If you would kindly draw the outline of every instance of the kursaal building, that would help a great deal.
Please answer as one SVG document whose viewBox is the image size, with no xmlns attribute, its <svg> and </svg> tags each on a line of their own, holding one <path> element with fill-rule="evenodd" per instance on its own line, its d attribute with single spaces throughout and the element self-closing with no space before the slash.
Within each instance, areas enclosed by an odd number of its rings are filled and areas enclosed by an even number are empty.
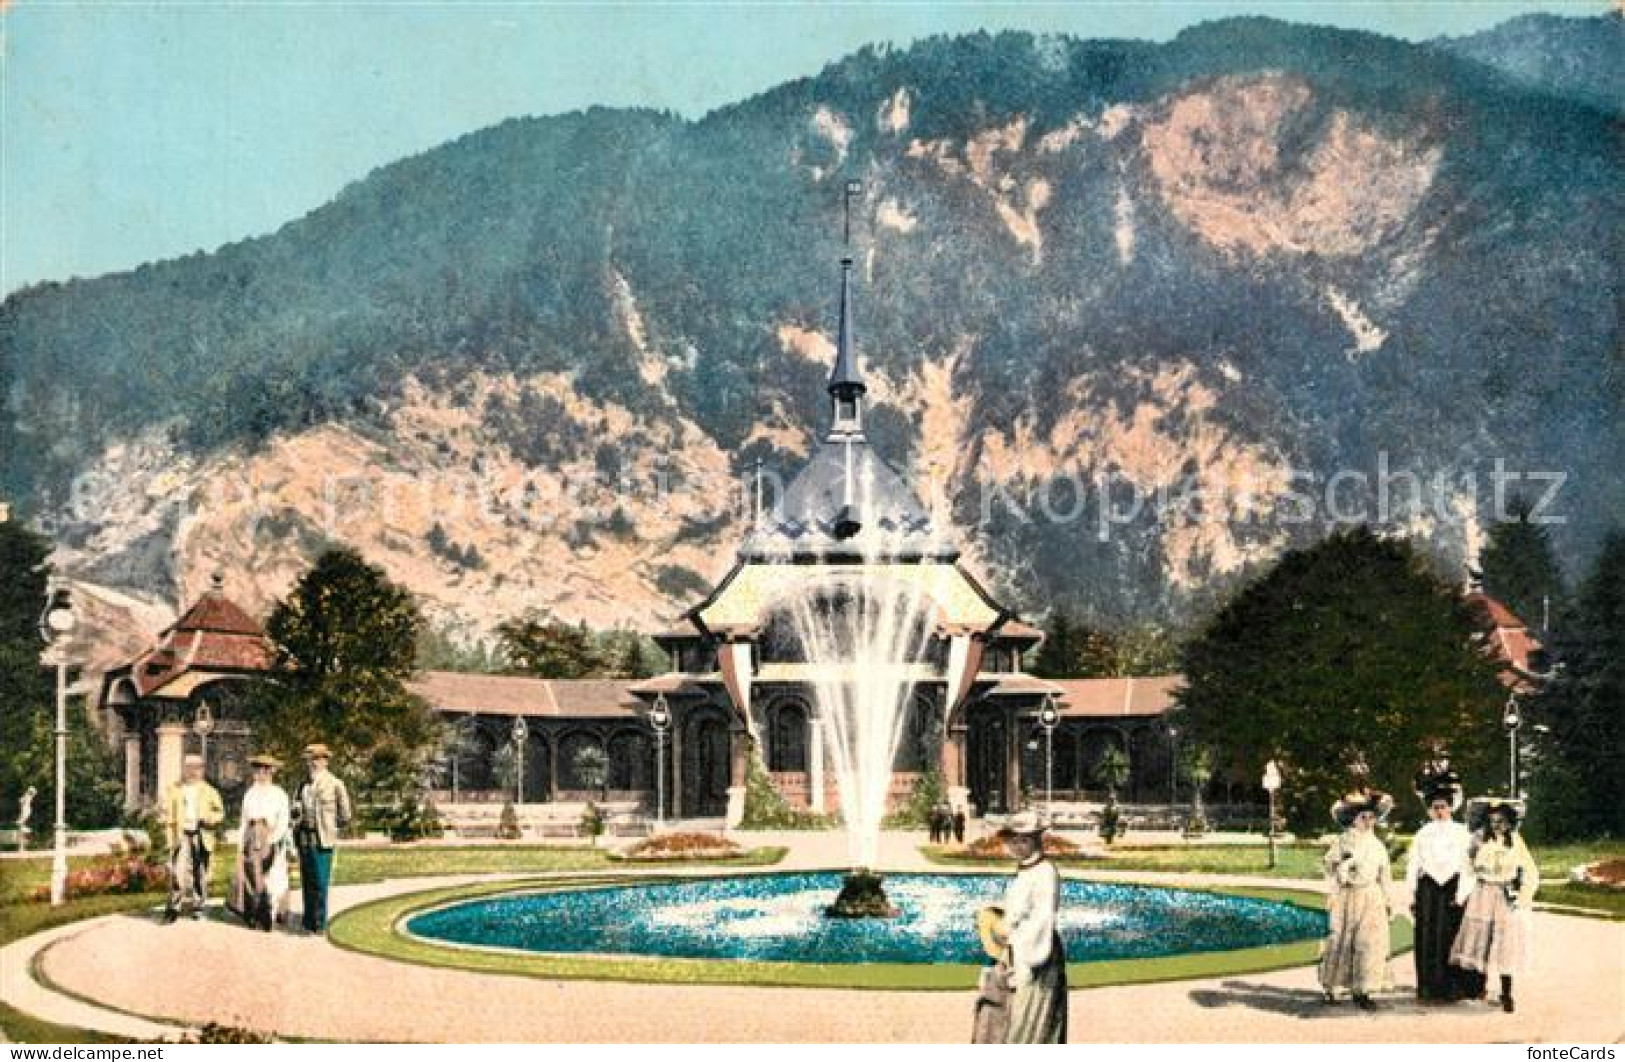
<svg viewBox="0 0 1625 1062">
<path fill-rule="evenodd" d="M 674 670 L 646 681 L 566 680 L 443 672 L 424 672 L 412 685 L 460 734 L 434 796 L 444 809 L 518 798 L 523 805 L 598 800 L 684 819 L 741 820 L 753 757 L 789 805 L 823 813 L 842 811 L 840 778 L 857 748 L 884 791 L 869 794 L 870 803 L 894 807 L 928 772 L 939 771 L 951 803 L 973 815 L 1010 812 L 1052 790 L 1058 800 L 1104 800 L 1094 768 L 1109 747 L 1127 750 L 1133 769 L 1119 794 L 1130 803 L 1169 802 L 1176 733 L 1165 720 L 1179 677 L 1045 680 L 1023 673 L 1023 656 L 1044 637 L 993 597 L 966 567 L 948 525 L 869 444 L 864 424 L 866 396 L 854 326 L 852 261 L 843 258 L 836 349 L 827 385 L 827 429 L 813 455 L 774 499 L 758 497 L 755 520 L 729 571 L 675 628 L 656 635 Z M 184 752 L 201 752 L 228 799 L 247 782 L 252 732 L 236 710 L 234 692 L 263 674 L 273 656 L 258 623 L 226 598 L 219 578 L 144 654 L 104 676 L 101 703 L 125 751 L 127 805 L 149 806 L 177 777 Z M 516 786 L 498 781 L 498 753 L 518 743 L 523 749 Z M 596 784 L 578 767 L 587 748 L 600 749 L 608 771 Z M 1037 719 L 1046 702 L 1056 709 L 1059 724 L 1044 733 Z M 883 727 L 858 734 L 855 717 L 885 716 Z M 671 720 L 657 738 L 650 716 L 659 702 Z M 211 721 L 206 737 L 194 723 L 203 715 Z"/>
</svg>

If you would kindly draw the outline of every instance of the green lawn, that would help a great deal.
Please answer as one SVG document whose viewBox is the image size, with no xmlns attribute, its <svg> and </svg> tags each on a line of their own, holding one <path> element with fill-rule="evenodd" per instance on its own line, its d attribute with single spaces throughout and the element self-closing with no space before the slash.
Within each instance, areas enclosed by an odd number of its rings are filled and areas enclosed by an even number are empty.
<svg viewBox="0 0 1625 1062">
<path fill-rule="evenodd" d="M 41 1044 L 85 1044 L 128 1043 L 129 1041 L 79 1028 L 55 1024 L 37 1019 L 5 1004 L 0 1002 L 0 1030 L 12 1043 Z"/>
<path fill-rule="evenodd" d="M 1263 846 L 1223 845 L 1175 845 L 1152 847 L 1114 847 L 1106 857 L 1071 857 L 1058 860 L 1061 866 L 1121 870 L 1228 874 L 1276 877 L 1284 879 L 1319 879 L 1324 846 L 1296 843 L 1277 845 L 1278 866 L 1269 869 L 1267 848 Z M 1005 866 L 1009 859 L 982 859 L 939 847 L 925 846 L 922 851 L 930 861 L 951 866 Z"/>
</svg>

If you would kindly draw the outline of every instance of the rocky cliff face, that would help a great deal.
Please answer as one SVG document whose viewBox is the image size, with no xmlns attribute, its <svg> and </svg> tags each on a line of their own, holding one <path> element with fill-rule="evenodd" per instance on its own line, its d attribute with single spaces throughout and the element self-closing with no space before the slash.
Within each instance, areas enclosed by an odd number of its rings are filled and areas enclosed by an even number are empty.
<svg viewBox="0 0 1625 1062">
<path fill-rule="evenodd" d="M 124 275 L 21 292 L 3 306 L 4 488 L 62 543 L 60 562 L 88 581 L 135 600 L 183 601 L 223 567 L 244 604 L 263 610 L 326 541 L 351 542 L 420 594 L 433 620 L 471 639 L 532 608 L 603 626 L 664 623 L 725 569 L 749 514 L 755 463 L 786 477 L 820 431 L 833 324 L 841 186 L 858 176 L 859 331 L 879 447 L 959 524 L 972 559 L 1013 602 L 1032 611 L 1060 601 L 1100 622 L 1185 621 L 1246 570 L 1336 520 L 1363 517 L 1427 539 L 1447 569 L 1469 555 L 1496 502 L 1491 474 L 1560 474 L 1558 540 L 1574 559 L 1625 509 L 1622 381 L 1612 231 L 1622 188 L 1608 114 L 1436 48 L 1251 19 L 1200 28 L 1162 47 L 1006 35 L 930 41 L 904 53 L 870 52 L 698 122 L 616 111 L 512 122 L 380 171 L 276 235 Z"/>
</svg>

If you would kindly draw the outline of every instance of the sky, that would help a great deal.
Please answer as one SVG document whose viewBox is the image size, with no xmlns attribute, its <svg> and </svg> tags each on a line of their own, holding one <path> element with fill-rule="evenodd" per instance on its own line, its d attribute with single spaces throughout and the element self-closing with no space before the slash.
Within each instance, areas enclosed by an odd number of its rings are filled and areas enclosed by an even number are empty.
<svg viewBox="0 0 1625 1062">
<path fill-rule="evenodd" d="M 561 113 L 594 104 L 655 106 L 692 117 L 818 70 L 868 42 L 902 45 L 933 34 L 1009 29 L 1164 41 L 1197 22 L 1246 13 L 1367 30 L 1412 39 L 1471 33 L 1530 10 L 1587 16 L 1609 10 L 1608 0 L 1366 0 L 1362 2 L 1009 2 L 544 3 L 467 0 L 264 0 L 143 2 L 0 0 L 0 295 L 39 281 L 99 275 L 269 232 L 313 209 L 374 168 L 510 117 Z"/>
</svg>

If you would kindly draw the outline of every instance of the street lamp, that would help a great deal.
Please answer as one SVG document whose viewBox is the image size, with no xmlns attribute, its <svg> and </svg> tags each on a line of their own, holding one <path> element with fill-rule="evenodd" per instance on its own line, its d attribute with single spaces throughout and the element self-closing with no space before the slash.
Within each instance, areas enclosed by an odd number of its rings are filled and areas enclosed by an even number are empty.
<svg viewBox="0 0 1625 1062">
<path fill-rule="evenodd" d="M 655 735 L 656 744 L 657 792 L 657 827 L 664 827 L 665 797 L 665 758 L 664 749 L 666 736 L 672 722 L 672 718 L 668 703 L 663 693 L 657 695 L 649 715 L 649 721 Z"/>
<path fill-rule="evenodd" d="M 67 715 L 67 640 L 77 624 L 68 587 L 58 584 L 48 591 L 47 604 L 40 617 L 38 630 L 47 648 L 47 656 L 56 669 L 56 713 L 54 735 L 55 769 L 55 809 L 54 844 L 50 888 L 50 902 L 53 907 L 64 904 L 67 873 L 66 844 L 67 827 L 65 811 Z"/>
<path fill-rule="evenodd" d="M 1504 712 L 1502 722 L 1509 739 L 1509 798 L 1518 799 L 1519 793 L 1518 732 L 1524 722 L 1517 704 L 1517 694 L 1509 695 Z"/>
<path fill-rule="evenodd" d="M 1268 795 L 1268 822 L 1267 833 L 1268 837 L 1269 867 L 1273 870 L 1277 865 L 1276 832 L 1276 801 L 1277 793 L 1282 784 L 1282 777 L 1276 761 L 1272 759 L 1265 766 L 1262 784 Z"/>
<path fill-rule="evenodd" d="M 1175 814 L 1173 809 L 1177 807 L 1177 784 L 1178 742 L 1179 730 L 1174 726 L 1170 725 L 1167 730 L 1170 744 L 1170 769 L 1169 773 L 1170 781 L 1170 816 Z"/>
<path fill-rule="evenodd" d="M 516 804 L 522 805 L 524 792 L 524 747 L 528 734 L 528 726 L 523 716 L 516 716 L 512 730 L 512 739 L 515 747 L 516 759 Z"/>
<path fill-rule="evenodd" d="M 1046 747 L 1046 816 L 1053 821 L 1053 733 L 1061 717 L 1055 705 L 1053 695 L 1047 695 L 1038 714 L 1038 722 L 1045 732 Z"/>
<path fill-rule="evenodd" d="M 200 739 L 200 753 L 202 757 L 206 775 L 209 763 L 208 756 L 208 739 L 215 726 L 213 715 L 207 700 L 200 700 L 194 716 L 193 729 Z"/>
</svg>

